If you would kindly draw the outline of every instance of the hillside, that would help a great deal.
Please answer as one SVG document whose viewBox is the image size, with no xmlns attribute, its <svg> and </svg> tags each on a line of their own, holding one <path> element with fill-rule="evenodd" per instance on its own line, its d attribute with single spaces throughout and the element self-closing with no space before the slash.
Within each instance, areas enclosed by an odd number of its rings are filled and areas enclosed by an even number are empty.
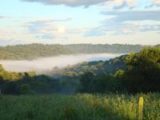
<svg viewBox="0 0 160 120">
<path fill-rule="evenodd" d="M 123 55 L 119 57 L 118 57 L 105 61 L 98 61 L 84 62 L 73 66 L 69 66 L 64 68 L 55 68 L 51 71 L 48 71 L 45 73 L 54 77 L 56 76 L 59 77 L 70 77 L 68 78 L 73 77 L 78 77 L 88 72 L 90 72 L 96 74 L 98 76 L 108 74 L 114 74 L 117 70 L 121 69 L 125 69 L 126 68 L 125 59 L 127 56 L 128 55 Z"/>
<path fill-rule="evenodd" d="M 115 44 L 111 45 L 105 44 L 106 45 L 97 44 L 99 45 L 85 44 L 67 45 L 53 45 L 35 44 L 31 44 L 27 45 L 18 45 L 12 46 L 0 47 L 0 59 L 3 60 L 9 59 L 13 60 L 26 59 L 35 59 L 41 57 L 49 57 L 59 55 L 75 54 L 100 53 L 123 53 L 136 52 L 140 51 L 143 47 L 144 46 L 136 45 L 125 45 Z"/>
<path fill-rule="evenodd" d="M 35 72 L 17 73 L 13 72 L 9 72 L 5 71 L 1 65 L 0 67 L 0 89 L 3 93 L 8 94 L 18 94 L 31 92 L 36 94 L 49 93 L 64 93 L 71 94 L 79 92 L 96 93 L 119 92 L 125 93 L 150 92 L 156 92 L 160 91 L 160 81 L 159 83 L 160 75 L 160 47 L 152 47 L 150 48 L 146 48 L 137 53 L 133 53 L 128 55 L 125 55 L 106 61 L 89 62 L 83 63 L 73 66 L 69 66 L 63 69 L 55 68 L 51 71 L 47 71 L 45 75 L 36 75 Z"/>
<path fill-rule="evenodd" d="M 58 69 L 58 68 L 49 74 L 53 75 L 55 77 L 60 78 L 60 80 L 64 80 L 63 83 L 68 84 L 66 80 L 71 81 L 72 85 L 70 86 L 75 86 L 80 84 L 79 91 L 83 92 L 87 92 L 91 93 L 98 92 L 102 93 L 120 91 L 124 91 L 133 93 L 140 92 L 150 92 L 159 91 L 160 82 L 159 81 L 160 77 L 159 72 L 160 74 L 160 47 L 155 46 L 157 47 L 146 48 L 137 53 L 133 53 L 128 55 L 125 55 L 106 61 L 88 62 L 65 68 L 66 69 Z M 79 81 L 79 84 L 74 81 Z"/>
<path fill-rule="evenodd" d="M 35 44 L 32 44 L 28 45 L 20 45 L 12 46 L 0 47 L 0 59 L 14 59 L 12 60 L 21 59 L 32 59 L 42 57 L 52 56 L 64 54 L 68 54 L 73 53 L 70 50 L 61 45 L 51 45 Z"/>
</svg>

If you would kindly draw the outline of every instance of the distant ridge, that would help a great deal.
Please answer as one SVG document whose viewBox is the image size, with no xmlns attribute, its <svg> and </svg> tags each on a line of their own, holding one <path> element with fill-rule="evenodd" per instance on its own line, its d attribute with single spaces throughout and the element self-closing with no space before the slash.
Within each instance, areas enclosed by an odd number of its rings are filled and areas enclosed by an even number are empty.
<svg viewBox="0 0 160 120">
<path fill-rule="evenodd" d="M 144 46 L 140 45 L 131 45 L 113 44 L 112 45 L 106 44 L 80 44 L 62 45 L 54 44 L 50 45 L 40 44 L 29 44 L 25 45 L 18 45 L 10 46 L 0 47 L 0 60 L 12 60 L 31 59 L 35 59 L 41 57 L 47 57 L 60 55 L 77 54 L 85 54 L 102 53 L 124 53 L 137 52 L 141 50 Z"/>
</svg>

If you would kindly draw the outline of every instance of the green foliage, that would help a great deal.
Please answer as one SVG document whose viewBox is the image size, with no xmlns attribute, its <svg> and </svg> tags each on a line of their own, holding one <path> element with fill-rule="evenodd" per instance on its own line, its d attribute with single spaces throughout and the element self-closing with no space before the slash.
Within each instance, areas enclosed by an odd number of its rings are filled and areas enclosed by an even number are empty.
<svg viewBox="0 0 160 120">
<path fill-rule="evenodd" d="M 105 95 L 101 95 L 83 94 L 66 96 L 64 95 L 34 95 L 28 96 L 30 95 L 20 96 L 0 96 L 0 120 L 138 120 L 138 100 L 139 96 L 143 96 L 144 98 L 144 111 L 143 120 L 159 120 L 160 118 L 160 98 L 159 100 L 160 94 L 156 93 L 155 94 L 151 93 L 153 94 L 130 95 L 126 95 L 122 94 L 122 95 L 111 94 Z"/>
<path fill-rule="evenodd" d="M 88 53 L 122 53 L 135 52 L 140 50 L 143 46 L 137 45 L 121 45 L 117 44 L 113 45 L 98 45 L 86 44 L 68 45 L 51 45 L 35 44 L 31 44 L 29 45 L 20 45 L 12 46 L 0 47 L 0 59 L 12 59 L 16 60 L 23 59 L 33 59 L 41 57 L 49 57 L 59 55 L 71 54 Z"/>
<path fill-rule="evenodd" d="M 55 92 L 56 88 L 57 87 L 59 86 L 59 82 L 58 82 L 54 79 L 50 77 L 43 75 L 36 75 L 36 73 L 34 71 L 22 73 L 11 72 L 5 71 L 1 65 L 0 66 L 0 90 L 2 94 L 24 94 L 41 93 L 51 93 Z"/>
<path fill-rule="evenodd" d="M 10 81 L 9 82 L 5 82 L 3 83 L 1 88 L 2 94 L 13 94 L 11 95 L 19 94 L 19 89 L 18 84 L 14 83 L 16 82 Z"/>
<path fill-rule="evenodd" d="M 124 70 L 120 69 L 116 71 L 114 75 L 116 78 L 120 79 L 124 76 L 125 72 Z"/>
<path fill-rule="evenodd" d="M 4 71 L 4 69 L 2 65 L 0 63 L 0 72 L 3 71 Z"/>
<path fill-rule="evenodd" d="M 14 81 L 18 80 L 22 78 L 22 75 L 19 73 L 13 72 L 9 72 L 5 70 L 2 66 L 1 64 L 0 66 L 0 79 L 3 80 L 7 80 Z"/>
<path fill-rule="evenodd" d="M 75 81 L 79 81 L 79 90 L 81 92 L 97 93 L 114 92 L 126 92 L 130 93 L 143 92 L 151 92 L 160 91 L 160 87 L 159 89 L 160 83 L 160 48 L 158 47 L 152 47 L 150 48 L 146 48 L 137 53 L 133 53 L 129 55 L 125 55 L 112 59 L 108 61 L 101 61 L 85 63 L 80 64 L 70 67 L 66 68 L 63 70 L 57 70 L 57 71 L 56 75 L 63 79 L 63 77 L 66 81 L 70 81 L 67 79 L 74 79 Z"/>
<path fill-rule="evenodd" d="M 27 84 L 22 84 L 20 87 L 20 94 L 31 94 L 32 93 L 29 85 Z"/>
<path fill-rule="evenodd" d="M 81 76 L 80 81 L 80 88 L 81 86 L 80 91 L 83 92 L 93 92 L 93 89 L 92 89 L 94 81 L 94 74 L 92 72 L 89 72 L 85 73 L 85 74 Z"/>
<path fill-rule="evenodd" d="M 160 91 L 160 55 L 160 49 L 159 47 L 155 47 L 153 48 L 147 48 L 142 50 L 141 52 L 127 56 L 126 61 L 128 68 L 125 72 L 124 77 L 124 83 L 129 91 L 133 92 L 142 91 L 140 92 L 145 92 Z"/>
<path fill-rule="evenodd" d="M 35 44 L 31 44 L 29 45 L 20 45 L 12 46 L 0 47 L 0 59 L 32 59 L 42 57 L 48 57 L 57 55 L 61 54 L 65 54 L 72 53 L 69 49 L 66 48 L 62 45 L 49 45 Z"/>
<path fill-rule="evenodd" d="M 97 76 L 92 73 L 88 72 L 89 73 L 86 73 L 83 75 L 82 76 L 80 79 L 80 92 L 82 92 L 87 93 L 85 92 L 92 93 L 102 93 L 113 92 L 120 91 L 120 82 L 117 80 L 111 75 L 105 75 Z"/>
<path fill-rule="evenodd" d="M 78 92 L 89 93 L 98 93 L 115 92 L 113 93 L 122 92 L 132 93 L 141 92 L 159 92 L 160 90 L 159 86 L 160 86 L 160 47 L 153 47 L 151 48 L 146 48 L 137 53 L 133 53 L 129 55 L 124 55 L 107 61 L 87 62 L 73 66 L 69 66 L 64 69 L 60 69 L 56 68 L 51 75 L 56 77 L 56 79 L 43 75 L 37 75 L 34 71 L 22 73 L 18 73 L 5 71 L 0 64 L 0 88 L 4 94 L 21 94 L 25 93 L 22 88 L 27 84 L 32 92 L 37 93 L 52 93 L 56 92 L 65 93 L 74 93 Z"/>
</svg>

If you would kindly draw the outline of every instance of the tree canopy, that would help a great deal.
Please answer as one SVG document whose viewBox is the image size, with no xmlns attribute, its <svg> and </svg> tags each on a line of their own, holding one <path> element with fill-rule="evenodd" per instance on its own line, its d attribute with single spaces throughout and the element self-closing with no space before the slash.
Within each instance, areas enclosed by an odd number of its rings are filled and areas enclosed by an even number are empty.
<svg viewBox="0 0 160 120">
<path fill-rule="evenodd" d="M 123 78 L 127 88 L 129 88 L 127 89 L 134 92 L 139 91 L 159 91 L 160 89 L 160 47 L 154 47 L 150 48 L 146 48 L 141 51 L 138 53 L 132 54 L 127 56 L 126 58 L 127 70 L 126 70 Z"/>
</svg>

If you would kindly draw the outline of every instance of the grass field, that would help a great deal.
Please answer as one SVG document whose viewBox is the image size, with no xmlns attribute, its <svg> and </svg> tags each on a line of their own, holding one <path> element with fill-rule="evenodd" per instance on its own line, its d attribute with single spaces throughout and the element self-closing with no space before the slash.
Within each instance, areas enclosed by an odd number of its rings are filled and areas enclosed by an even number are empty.
<svg viewBox="0 0 160 120">
<path fill-rule="evenodd" d="M 143 120 L 160 120 L 160 94 L 156 93 L 152 94 L 151 93 L 149 94 L 140 94 L 132 96 L 128 95 L 116 95 L 112 94 L 104 95 L 98 95 L 84 94 L 72 95 L 66 96 L 68 95 L 35 95 L 15 96 L 0 96 L 0 120 L 138 120 L 138 98 L 143 95 L 144 101 Z"/>
</svg>

